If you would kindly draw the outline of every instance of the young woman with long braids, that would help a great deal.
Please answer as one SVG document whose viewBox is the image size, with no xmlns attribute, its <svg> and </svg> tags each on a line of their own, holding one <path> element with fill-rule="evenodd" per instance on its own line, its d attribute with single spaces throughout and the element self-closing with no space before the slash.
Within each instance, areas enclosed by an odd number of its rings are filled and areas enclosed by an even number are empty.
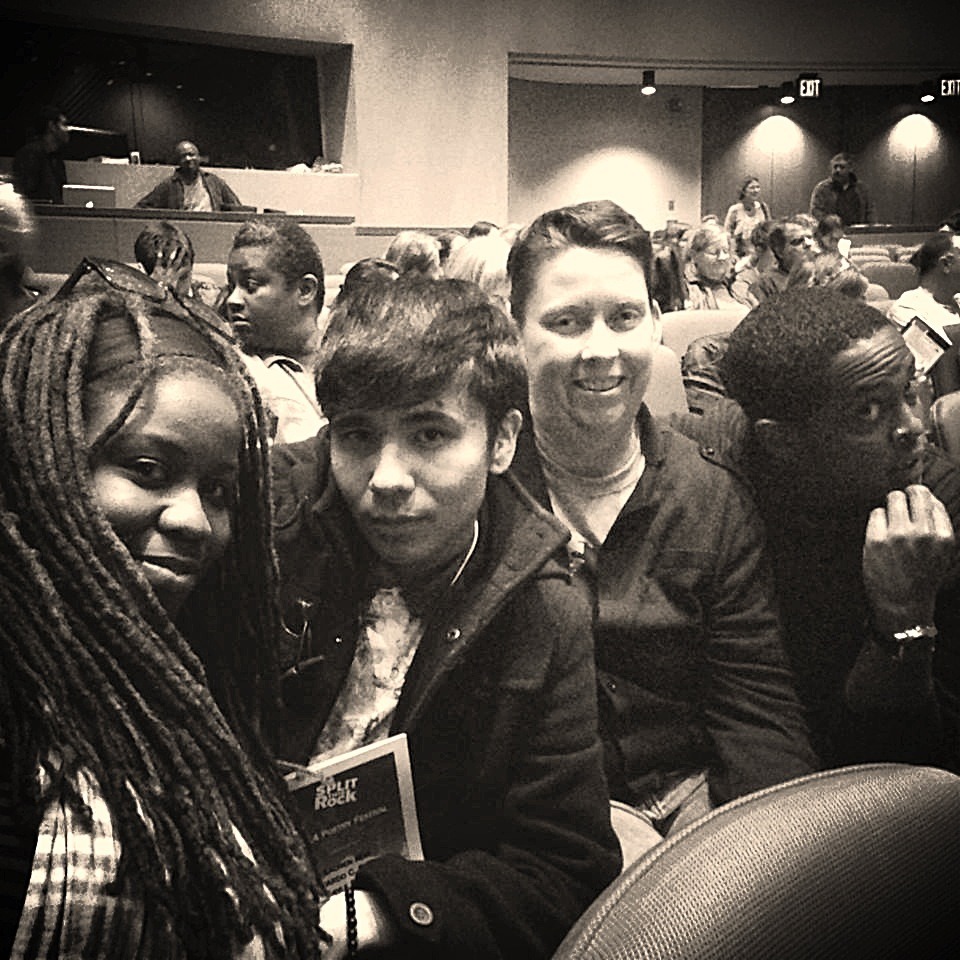
<svg viewBox="0 0 960 960">
<path fill-rule="evenodd" d="M 270 705 L 275 576 L 270 536 L 264 420 L 259 401 L 234 345 L 193 307 L 186 308 L 163 288 L 117 264 L 85 260 L 58 294 L 14 318 L 0 335 L 0 719 L 0 956 L 45 957 L 175 958 L 310 957 L 319 955 L 318 894 L 307 851 L 284 806 L 282 785 L 260 741 L 257 704 Z"/>
</svg>

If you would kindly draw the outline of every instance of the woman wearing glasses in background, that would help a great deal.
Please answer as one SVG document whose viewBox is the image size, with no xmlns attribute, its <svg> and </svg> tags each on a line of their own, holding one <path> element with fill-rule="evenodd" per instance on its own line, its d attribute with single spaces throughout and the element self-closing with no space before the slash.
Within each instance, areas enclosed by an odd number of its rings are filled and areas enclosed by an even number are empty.
<svg viewBox="0 0 960 960">
<path fill-rule="evenodd" d="M 261 744 L 257 721 L 269 719 L 272 650 L 275 584 L 266 501 L 266 444 L 261 406 L 231 341 L 206 321 L 203 304 L 186 306 L 140 272 L 117 264 L 84 261 L 59 293 L 13 318 L 0 335 L 0 545 L 0 852 L 5 860 L 0 890 L 0 956 L 32 957 L 311 957 L 319 955 L 318 896 L 306 848 L 283 807 L 283 789 Z"/>
<path fill-rule="evenodd" d="M 739 308 L 745 313 L 755 302 L 752 298 L 732 292 L 731 285 L 734 277 L 728 237 L 724 228 L 717 223 L 705 223 L 694 233 L 687 250 L 687 260 L 684 273 L 687 289 L 685 304 L 686 309 L 716 309 Z"/>
</svg>

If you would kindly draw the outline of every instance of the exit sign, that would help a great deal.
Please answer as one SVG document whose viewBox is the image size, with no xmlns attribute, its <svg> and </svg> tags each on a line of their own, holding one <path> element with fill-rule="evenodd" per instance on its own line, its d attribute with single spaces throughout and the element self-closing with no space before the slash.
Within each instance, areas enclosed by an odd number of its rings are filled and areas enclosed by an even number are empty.
<svg viewBox="0 0 960 960">
<path fill-rule="evenodd" d="M 820 78 L 814 75 L 799 75 L 797 83 L 797 89 L 799 98 L 804 99 L 815 99 L 820 97 L 822 87 L 822 83 Z"/>
<path fill-rule="evenodd" d="M 941 78 L 940 83 L 940 96 L 946 97 L 951 96 L 960 96 L 960 78 Z"/>
</svg>

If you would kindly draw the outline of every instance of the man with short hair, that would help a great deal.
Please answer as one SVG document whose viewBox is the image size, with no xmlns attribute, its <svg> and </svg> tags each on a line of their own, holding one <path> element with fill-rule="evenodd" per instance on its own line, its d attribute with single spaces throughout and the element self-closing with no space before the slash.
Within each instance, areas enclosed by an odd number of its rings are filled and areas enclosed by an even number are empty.
<svg viewBox="0 0 960 960">
<path fill-rule="evenodd" d="M 812 264 L 817 251 L 813 233 L 814 224 L 805 213 L 777 220 L 771 225 L 767 237 L 768 247 L 773 257 L 772 262 L 749 287 L 749 293 L 758 303 L 793 286 L 806 286 L 812 277 Z"/>
<path fill-rule="evenodd" d="M 176 168 L 172 176 L 162 182 L 136 203 L 137 208 L 153 208 L 174 209 L 206 212 L 226 210 L 240 206 L 240 200 L 226 182 L 217 175 L 201 169 L 201 159 L 197 145 L 185 140 L 178 143 L 175 148 Z"/>
<path fill-rule="evenodd" d="M 818 182 L 811 193 L 809 212 L 819 223 L 828 215 L 837 214 L 845 227 L 855 224 L 875 222 L 875 213 L 871 196 L 865 184 L 859 180 L 854 170 L 854 161 L 850 154 L 842 152 L 832 157 L 830 163 L 830 176 Z"/>
<path fill-rule="evenodd" d="M 510 252 L 511 308 L 520 327 L 528 367 L 531 428 L 520 435 L 514 469 L 528 490 L 571 529 L 569 575 L 586 577 L 596 595 L 594 629 L 602 735 L 611 796 L 634 806 L 649 820 L 651 842 L 680 829 L 714 805 L 811 771 L 815 764 L 782 648 L 761 527 L 745 487 L 712 456 L 652 417 L 644 402 L 662 319 L 650 293 L 652 249 L 649 235 L 633 216 L 606 199 L 548 211 L 523 230 Z"/>
<path fill-rule="evenodd" d="M 235 234 L 227 265 L 227 295 L 223 308 L 242 347 L 249 366 L 266 405 L 277 421 L 275 439 L 279 443 L 295 442 L 315 436 L 326 421 L 317 399 L 315 381 L 317 354 L 322 333 L 319 320 L 324 296 L 324 271 L 320 252 L 310 235 L 296 222 L 285 217 L 263 217 L 250 219 Z"/>
<path fill-rule="evenodd" d="M 958 602 L 953 524 L 960 520 L 960 470 L 936 448 L 927 444 L 914 383 L 914 358 L 894 325 L 867 303 L 824 288 L 809 288 L 766 301 L 751 311 L 731 334 L 721 364 L 730 399 L 718 400 L 702 417 L 684 416 L 674 421 L 748 479 L 764 520 L 774 562 L 785 643 L 807 713 L 815 748 L 826 766 L 874 761 L 897 761 L 951 765 L 957 762 L 956 725 Z"/>
<path fill-rule="evenodd" d="M 39 110 L 33 126 L 33 137 L 14 155 L 12 168 L 15 188 L 20 195 L 30 200 L 59 204 L 63 203 L 63 186 L 66 181 L 66 171 L 61 152 L 69 140 L 69 128 L 65 114 L 57 105 L 47 105 Z"/>
<path fill-rule="evenodd" d="M 314 440 L 273 448 L 276 537 L 284 618 L 285 722 L 276 742 L 280 757 L 300 764 L 341 754 L 399 732 L 407 734 L 424 861 L 382 855 L 362 864 L 354 882 L 356 933 L 360 952 L 396 957 L 548 958 L 585 908 L 615 876 L 621 859 L 613 833 L 598 736 L 591 633 L 591 599 L 584 583 L 565 574 L 566 530 L 509 476 L 526 390 L 523 357 L 514 325 L 471 282 L 403 278 L 362 288 L 332 311 L 317 389 L 331 422 Z M 348 955 L 347 901 L 341 892 L 322 905 L 319 924 L 334 937 L 330 956 Z"/>
</svg>

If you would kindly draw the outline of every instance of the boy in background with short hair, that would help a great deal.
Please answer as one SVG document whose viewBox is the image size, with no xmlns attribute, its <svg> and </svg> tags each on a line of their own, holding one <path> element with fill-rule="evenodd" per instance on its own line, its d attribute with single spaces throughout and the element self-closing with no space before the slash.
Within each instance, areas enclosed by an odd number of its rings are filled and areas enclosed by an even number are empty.
<svg viewBox="0 0 960 960">
<path fill-rule="evenodd" d="M 474 285 L 457 280 L 399 281 L 361 291 L 331 313 L 317 390 L 331 423 L 316 439 L 274 450 L 276 522 L 285 624 L 302 644 L 286 658 L 285 721 L 276 742 L 280 757 L 301 764 L 334 756 L 402 731 L 408 739 L 425 862 L 382 856 L 362 866 L 355 880 L 359 949 L 389 947 L 401 955 L 548 958 L 583 910 L 616 875 L 620 861 L 611 825 L 597 726 L 590 601 L 586 583 L 566 572 L 566 530 L 509 476 L 526 390 L 524 362 L 515 327 Z M 345 955 L 346 897 L 338 893 L 321 910 L 321 925 L 335 937 L 331 957 Z"/>
</svg>

